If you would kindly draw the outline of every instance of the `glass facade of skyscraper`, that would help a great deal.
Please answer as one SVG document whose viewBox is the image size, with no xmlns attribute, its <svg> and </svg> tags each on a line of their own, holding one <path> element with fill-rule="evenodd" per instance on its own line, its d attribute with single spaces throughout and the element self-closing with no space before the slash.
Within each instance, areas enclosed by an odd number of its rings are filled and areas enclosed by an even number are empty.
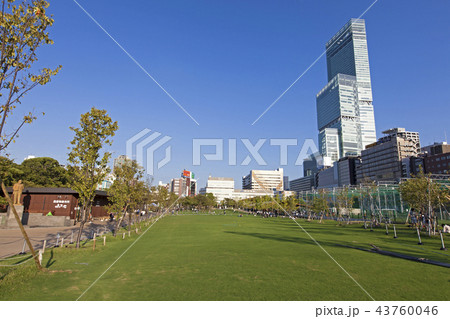
<svg viewBox="0 0 450 319">
<path fill-rule="evenodd" d="M 369 65 L 365 23 L 362 19 L 352 19 L 326 44 L 327 56 L 328 83 L 317 95 L 317 106 L 319 137 L 319 148 L 324 156 L 335 153 L 337 148 L 327 142 L 326 136 L 331 134 L 324 130 L 330 128 L 337 129 L 339 141 L 338 158 L 351 155 L 359 155 L 366 145 L 376 142 L 376 136 Z"/>
</svg>

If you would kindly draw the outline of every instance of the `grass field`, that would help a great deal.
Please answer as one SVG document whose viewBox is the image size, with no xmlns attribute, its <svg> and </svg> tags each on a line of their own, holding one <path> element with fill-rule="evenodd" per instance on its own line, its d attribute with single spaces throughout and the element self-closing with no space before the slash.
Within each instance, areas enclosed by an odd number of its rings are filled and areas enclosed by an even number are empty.
<svg viewBox="0 0 450 319">
<path fill-rule="evenodd" d="M 289 218 L 263 218 L 251 216 L 239 217 L 235 214 L 219 215 L 198 215 L 166 216 L 159 221 L 135 243 L 132 247 L 80 300 L 370 300 L 369 296 Z M 337 244 L 366 248 L 373 244 L 383 249 L 450 263 L 450 254 L 439 250 L 440 243 L 438 238 L 423 237 L 424 246 L 418 246 L 414 232 L 404 227 L 399 226 L 397 239 L 387 236 L 384 229 L 376 229 L 373 233 L 357 225 L 337 226 L 333 220 L 324 224 L 299 220 L 300 224 L 311 234 L 375 300 L 450 300 L 450 270 L 447 268 L 410 261 L 339 246 Z M 0 300 L 76 300 L 139 236 L 135 235 L 125 240 L 109 237 L 107 247 L 100 246 L 94 253 L 91 246 L 80 249 L 57 248 L 45 252 L 43 264 L 49 269 L 38 274 L 31 263 L 18 269 L 5 271 L 1 267 Z"/>
</svg>

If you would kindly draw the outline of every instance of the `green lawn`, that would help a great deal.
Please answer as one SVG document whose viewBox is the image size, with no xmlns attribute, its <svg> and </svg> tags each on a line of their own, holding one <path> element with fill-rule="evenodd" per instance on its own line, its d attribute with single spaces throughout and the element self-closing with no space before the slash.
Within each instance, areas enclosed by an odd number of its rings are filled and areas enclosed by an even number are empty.
<svg viewBox="0 0 450 319">
<path fill-rule="evenodd" d="M 160 219 L 80 300 L 367 300 L 371 299 L 291 220 L 280 218 L 265 219 L 252 216 L 239 217 L 233 213 L 228 215 L 168 216 Z M 373 232 L 364 229 L 359 225 L 338 226 L 332 221 L 322 224 L 300 220 L 301 225 L 362 285 L 376 300 L 450 300 L 450 292 L 447 288 L 450 280 L 450 269 L 338 246 L 337 244 L 366 248 L 373 244 L 383 249 L 450 263 L 450 254 L 439 250 L 440 242 L 438 238 L 423 237 L 424 246 L 418 246 L 414 232 L 399 225 L 397 240 L 385 235 L 385 229 L 377 229 Z M 135 235 L 125 240 L 108 238 L 108 245 L 93 252 L 90 245 L 80 250 L 60 248 L 47 251 L 44 257 L 43 265 L 48 267 L 47 272 L 37 273 L 31 263 L 18 269 L 8 272 L 0 267 L 0 300 L 76 300 L 114 261 L 139 235 Z"/>
</svg>

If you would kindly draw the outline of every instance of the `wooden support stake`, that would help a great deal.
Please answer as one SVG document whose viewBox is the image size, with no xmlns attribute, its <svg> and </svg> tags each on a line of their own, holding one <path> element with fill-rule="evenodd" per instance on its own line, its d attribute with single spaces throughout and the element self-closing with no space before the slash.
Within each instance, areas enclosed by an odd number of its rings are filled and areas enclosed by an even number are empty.
<svg viewBox="0 0 450 319">
<path fill-rule="evenodd" d="M 93 250 L 95 250 L 96 242 L 96 235 L 94 232 L 93 239 Z"/>
<path fill-rule="evenodd" d="M 42 255 L 43 253 L 44 255 L 45 251 L 47 240 L 44 240 L 42 251 Z"/>
<path fill-rule="evenodd" d="M 103 236 L 103 246 L 106 246 L 106 236 Z"/>
</svg>

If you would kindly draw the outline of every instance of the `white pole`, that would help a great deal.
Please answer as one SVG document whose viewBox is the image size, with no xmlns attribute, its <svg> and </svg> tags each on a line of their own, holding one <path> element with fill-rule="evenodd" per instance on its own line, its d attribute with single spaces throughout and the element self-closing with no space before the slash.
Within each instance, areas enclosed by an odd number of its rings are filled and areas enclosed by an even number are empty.
<svg viewBox="0 0 450 319">
<path fill-rule="evenodd" d="M 445 246 L 444 240 L 443 238 L 442 231 L 439 231 L 441 240 L 441 246 L 440 250 L 447 250 L 447 248 Z"/>
<path fill-rule="evenodd" d="M 42 265 L 43 251 L 41 250 L 39 250 L 38 261 L 39 259 L 39 264 Z"/>
<path fill-rule="evenodd" d="M 422 245 L 423 244 L 421 240 L 419 229 L 416 227 L 418 238 L 419 240 L 418 245 Z"/>
<path fill-rule="evenodd" d="M 23 247 L 21 253 L 18 254 L 22 255 L 25 254 L 26 241 L 24 238 Z"/>
<path fill-rule="evenodd" d="M 42 254 L 44 254 L 46 246 L 47 240 L 44 240 L 42 251 Z"/>
</svg>

